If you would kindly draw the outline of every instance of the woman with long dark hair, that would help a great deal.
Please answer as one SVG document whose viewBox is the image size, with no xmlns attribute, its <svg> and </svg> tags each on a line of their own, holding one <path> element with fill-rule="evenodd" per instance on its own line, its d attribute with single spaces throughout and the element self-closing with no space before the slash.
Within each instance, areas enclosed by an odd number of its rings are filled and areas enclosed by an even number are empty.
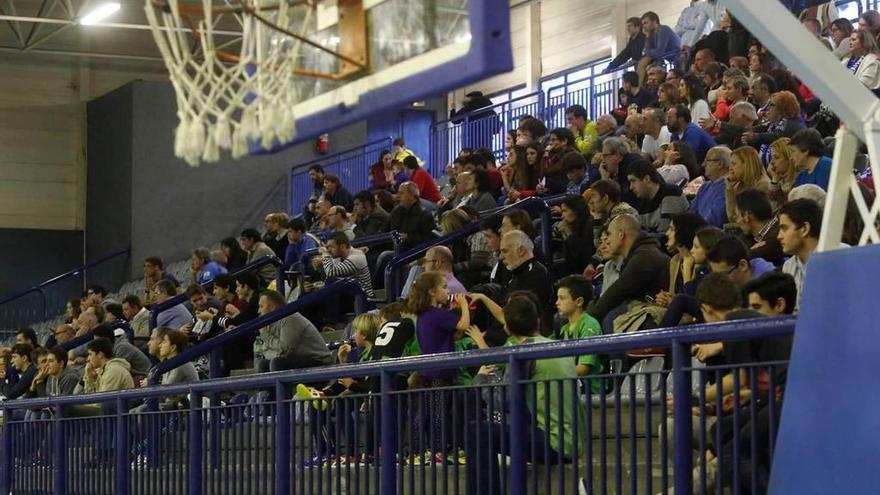
<svg viewBox="0 0 880 495">
<path fill-rule="evenodd" d="M 568 181 L 562 163 L 563 156 L 569 152 L 576 151 L 574 144 L 575 139 L 573 134 L 569 129 L 563 128 L 556 128 L 551 131 L 544 157 L 543 168 L 544 182 L 543 187 L 539 185 L 538 190 L 539 194 L 557 194 L 565 192 Z"/>
<path fill-rule="evenodd" d="M 554 236 L 563 244 L 564 262 L 563 274 L 581 274 L 590 262 L 595 251 L 595 246 L 593 240 L 593 224 L 586 200 L 582 195 L 570 195 L 565 198 L 561 206 L 562 219 L 554 227 Z"/>
<path fill-rule="evenodd" d="M 384 190 L 389 189 L 394 182 L 394 175 L 392 167 L 393 156 L 389 150 L 384 150 L 380 152 L 379 160 L 370 167 L 369 174 L 372 190 Z"/>
<path fill-rule="evenodd" d="M 678 88 L 680 97 L 688 106 L 691 113 L 691 120 L 698 123 L 703 119 L 711 117 L 711 112 L 708 104 L 705 90 L 702 82 L 695 73 L 690 73 L 680 80 Z"/>
</svg>

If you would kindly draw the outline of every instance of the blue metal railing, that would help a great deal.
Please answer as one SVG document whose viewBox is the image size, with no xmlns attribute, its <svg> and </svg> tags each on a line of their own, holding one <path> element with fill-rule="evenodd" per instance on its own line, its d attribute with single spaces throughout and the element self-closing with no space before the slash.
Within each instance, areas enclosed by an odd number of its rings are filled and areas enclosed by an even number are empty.
<svg viewBox="0 0 880 495">
<path fill-rule="evenodd" d="M 353 194 L 366 189 L 370 189 L 369 174 L 369 167 L 378 161 L 381 151 L 392 149 L 392 138 L 388 137 L 358 146 L 330 155 L 296 165 L 291 168 L 289 184 L 290 188 L 290 195 L 289 210 L 291 214 L 299 213 L 308 200 L 313 189 L 311 180 L 308 175 L 308 168 L 314 165 L 321 165 L 326 173 L 331 173 L 339 176 L 344 187 Z"/>
<path fill-rule="evenodd" d="M 704 446 L 709 434 L 705 413 L 695 418 L 691 408 L 721 412 L 721 400 L 710 405 L 705 394 L 721 386 L 706 383 L 728 373 L 733 379 L 733 404 L 768 407 L 773 419 L 781 406 L 773 392 L 762 397 L 755 376 L 765 370 L 770 378 L 769 391 L 777 390 L 774 378 L 785 363 L 748 363 L 735 367 L 691 368 L 690 347 L 694 343 L 762 339 L 793 334 L 795 318 L 742 320 L 599 337 L 316 368 L 96 394 L 9 401 L 0 405 L 5 420 L 0 433 L 0 489 L 4 493 L 200 493 L 222 484 L 229 493 L 403 493 L 421 485 L 421 493 L 458 493 L 466 473 L 468 492 L 476 492 L 477 475 L 499 469 L 503 493 L 550 493 L 553 485 L 558 493 L 665 492 L 672 484 L 676 493 L 692 493 L 693 482 L 706 487 L 706 462 L 699 462 L 694 480 L 692 446 Z M 672 348 L 672 369 L 537 381 L 526 375 L 526 364 L 537 360 L 588 355 L 616 354 L 649 347 Z M 505 364 L 508 379 L 503 383 L 407 390 L 396 388 L 398 374 L 493 364 Z M 464 445 L 467 463 L 444 466 L 413 461 L 428 444 L 403 422 L 433 412 L 443 428 L 438 438 L 455 446 Z M 354 394 L 308 402 L 289 399 L 293 384 L 320 383 L 351 376 L 379 378 L 373 395 Z M 263 390 L 275 395 L 262 402 L 203 405 L 202 399 L 232 390 Z M 561 446 L 570 437 L 575 447 L 563 456 L 538 459 L 534 441 L 551 440 L 551 412 L 562 419 L 552 431 Z M 151 413 L 127 408 L 143 399 L 173 400 L 187 398 L 182 409 L 166 409 Z M 756 452 L 757 433 L 750 438 L 733 439 L 735 475 L 749 462 L 755 467 L 756 458 L 737 460 L 736 453 Z M 756 411 L 735 406 L 730 417 L 736 432 Z M 341 460 L 362 452 L 360 463 L 324 464 L 331 451 Z M 22 421 L 24 411 L 52 409 L 52 416 Z M 589 392 L 596 379 L 608 384 L 611 393 Z M 102 404 L 95 416 L 83 417 L 80 408 Z M 484 431 L 499 428 L 498 436 L 486 438 L 469 433 Z M 363 450 L 343 437 L 367 438 Z M 694 420 L 701 426 L 696 444 L 691 435 Z M 751 371 L 749 382 L 741 382 L 739 370 Z M 508 461 L 492 467 L 496 452 Z M 157 451 L 155 457 L 142 460 L 140 452 Z M 671 412 L 664 406 L 671 387 Z M 421 432 L 432 437 L 438 432 L 431 428 Z M 675 449 L 665 440 L 674 433 Z M 536 397 L 543 389 L 545 406 Z M 429 408 L 419 413 L 414 404 Z"/>
<path fill-rule="evenodd" d="M 130 247 L 103 256 L 82 266 L 58 275 L 34 286 L 0 298 L 0 307 L 5 306 L 0 314 L 0 329 L 6 331 L 38 322 L 47 320 L 52 316 L 63 313 L 67 300 L 79 296 L 79 293 L 71 294 L 71 293 L 47 295 L 47 289 L 77 276 L 82 276 L 81 290 L 84 290 L 87 284 L 87 271 L 111 260 L 130 253 Z M 9 304 L 18 302 L 21 307 L 21 299 L 31 294 L 39 294 L 39 301 L 22 307 L 10 308 Z"/>
<path fill-rule="evenodd" d="M 366 295 L 363 290 L 356 282 L 349 279 L 343 279 L 328 283 L 321 289 L 311 293 L 305 294 L 295 301 L 280 308 L 270 313 L 245 323 L 231 330 L 225 331 L 186 350 L 174 357 L 158 364 L 149 371 L 149 383 L 155 385 L 159 383 L 163 374 L 191 361 L 210 354 L 210 376 L 218 379 L 221 375 L 220 361 L 222 346 L 241 337 L 256 333 L 259 329 L 284 318 L 305 308 L 312 306 L 326 298 L 341 294 L 345 294 L 353 297 L 355 302 L 355 310 L 358 315 L 367 311 L 367 304 Z"/>
<path fill-rule="evenodd" d="M 230 275 L 234 275 L 249 270 L 256 270 L 266 265 L 270 264 L 276 266 L 276 290 L 284 294 L 284 264 L 280 259 L 275 256 L 265 256 L 254 261 L 231 272 Z M 161 312 L 179 304 L 185 303 L 187 299 L 185 294 L 179 294 L 159 303 L 154 304 L 151 308 L 150 321 L 149 325 L 150 329 L 156 328 L 157 324 L 158 316 Z M 208 291 L 213 286 L 213 282 L 207 282 L 200 285 Z"/>
<path fill-rule="evenodd" d="M 405 265 L 422 257 L 426 251 L 432 247 L 440 245 L 448 245 L 466 238 L 479 230 L 479 222 L 473 222 L 449 234 L 426 242 L 425 242 L 402 254 L 396 254 L 386 265 L 384 275 L 387 301 L 394 301 L 401 293 L 399 272 Z M 508 206 L 501 207 L 486 211 L 480 216 L 484 218 L 495 215 L 501 215 L 516 209 L 522 209 L 540 218 L 542 251 L 547 259 L 552 259 L 552 223 L 550 206 L 543 199 L 536 197 L 530 197 Z"/>
</svg>

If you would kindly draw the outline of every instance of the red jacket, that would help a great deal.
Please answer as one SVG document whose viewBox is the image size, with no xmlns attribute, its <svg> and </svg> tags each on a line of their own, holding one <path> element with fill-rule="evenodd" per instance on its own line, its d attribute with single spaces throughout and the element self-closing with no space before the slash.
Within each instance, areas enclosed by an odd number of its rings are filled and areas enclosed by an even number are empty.
<svg viewBox="0 0 880 495">
<path fill-rule="evenodd" d="M 410 180 L 418 186 L 419 190 L 420 198 L 436 203 L 440 201 L 442 197 L 440 194 L 438 186 L 432 177 L 422 168 L 418 168 L 410 175 Z"/>
</svg>

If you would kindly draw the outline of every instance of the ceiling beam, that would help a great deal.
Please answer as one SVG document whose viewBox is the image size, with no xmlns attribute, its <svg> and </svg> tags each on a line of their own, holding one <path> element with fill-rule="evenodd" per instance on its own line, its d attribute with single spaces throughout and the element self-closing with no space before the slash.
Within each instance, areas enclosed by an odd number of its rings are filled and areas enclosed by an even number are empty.
<svg viewBox="0 0 880 495">
<path fill-rule="evenodd" d="M 85 52 L 65 50 L 34 49 L 29 54 L 77 57 L 84 57 L 110 59 L 131 60 L 151 62 L 164 63 L 163 59 L 159 57 L 144 56 L 123 54 L 115 54 L 95 52 Z M 0 46 L 0 52 L 23 54 L 22 49 L 17 47 Z"/>
<path fill-rule="evenodd" d="M 17 21 L 9 20 L 5 20 L 20 46 L 24 46 L 24 41 L 20 29 L 20 25 Z M 14 4 L 12 0 L 5 0 L 9 7 L 5 9 L 1 3 L 0 6 L 0 16 L 9 16 L 14 18 L 16 13 Z"/>
<path fill-rule="evenodd" d="M 33 17 L 12 15 L 4 15 L 0 15 L 0 20 L 5 21 L 34 23 L 68 25 L 77 25 L 77 21 L 54 18 Z M 110 28 L 134 30 L 152 30 L 151 26 L 144 24 L 112 23 L 101 23 L 88 26 L 90 30 L 96 28 Z M 211 34 L 225 36 L 240 36 L 243 34 L 239 31 L 213 30 Z M 173 31 L 192 32 L 188 28 L 174 28 L 162 26 L 158 28 L 163 31 Z"/>
<path fill-rule="evenodd" d="M 34 23 L 31 27 L 27 36 L 24 42 L 25 47 L 30 44 L 31 41 L 37 33 L 42 27 L 42 23 Z M 43 0 L 38 10 L 36 18 L 42 18 L 43 15 L 47 15 L 52 8 L 47 8 L 49 4 L 50 0 Z M 56 0 L 52 0 L 52 7 L 54 7 Z"/>
</svg>

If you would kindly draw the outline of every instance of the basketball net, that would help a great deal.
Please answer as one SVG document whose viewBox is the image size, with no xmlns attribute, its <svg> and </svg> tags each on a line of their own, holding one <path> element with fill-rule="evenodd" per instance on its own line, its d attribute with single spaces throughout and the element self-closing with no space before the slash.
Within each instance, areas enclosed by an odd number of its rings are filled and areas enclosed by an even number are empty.
<svg viewBox="0 0 880 495">
<path fill-rule="evenodd" d="M 295 65 L 302 44 L 301 40 L 281 33 L 267 26 L 253 14 L 270 15 L 276 25 L 289 26 L 291 13 L 287 2 L 250 0 L 247 8 L 224 13 L 235 18 L 241 28 L 240 51 L 235 57 L 222 50 L 215 42 L 216 10 L 211 0 L 201 0 L 201 8 L 181 4 L 178 0 L 166 0 L 167 8 L 160 8 L 155 0 L 146 0 L 145 10 L 155 41 L 168 70 L 170 80 L 175 90 L 179 123 L 174 134 L 174 154 L 192 166 L 220 160 L 220 150 L 229 150 L 235 159 L 248 155 L 250 142 L 259 142 L 264 149 L 269 149 L 277 141 L 282 143 L 290 141 L 296 136 L 295 119 L 291 108 L 299 101 Z M 302 38 L 311 19 L 314 9 L 308 8 L 299 29 Z M 196 58 L 191 42 L 194 38 L 201 50 L 201 58 Z M 191 14 L 194 10 L 201 20 L 194 24 Z"/>
</svg>

